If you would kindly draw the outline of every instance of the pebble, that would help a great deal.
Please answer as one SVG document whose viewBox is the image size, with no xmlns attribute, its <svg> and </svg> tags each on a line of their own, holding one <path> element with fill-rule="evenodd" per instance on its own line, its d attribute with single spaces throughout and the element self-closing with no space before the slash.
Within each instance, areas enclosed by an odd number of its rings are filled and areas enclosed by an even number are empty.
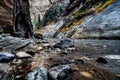
<svg viewBox="0 0 120 80">
<path fill-rule="evenodd" d="M 43 43 L 42 46 L 45 47 L 50 47 L 50 44 L 48 43 Z"/>
<path fill-rule="evenodd" d="M 35 51 L 39 51 L 43 50 L 43 47 L 42 46 L 38 46 L 35 50 Z"/>
<path fill-rule="evenodd" d="M 33 57 L 25 52 L 19 52 L 15 54 L 17 55 L 16 56 L 19 58 L 28 58 Z"/>
<path fill-rule="evenodd" d="M 71 51 L 75 51 L 76 50 L 75 47 L 69 47 L 71 48 L 67 48 L 67 50 Z"/>
</svg>

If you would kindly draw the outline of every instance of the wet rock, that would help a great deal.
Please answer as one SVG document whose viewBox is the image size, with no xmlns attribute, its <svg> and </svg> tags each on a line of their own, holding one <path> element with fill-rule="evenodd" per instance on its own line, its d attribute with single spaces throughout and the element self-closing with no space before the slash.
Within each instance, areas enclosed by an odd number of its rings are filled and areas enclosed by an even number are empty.
<svg viewBox="0 0 120 80">
<path fill-rule="evenodd" d="M 26 53 L 32 55 L 30 56 L 34 56 L 35 55 L 34 51 L 26 51 Z"/>
<path fill-rule="evenodd" d="M 85 62 L 81 59 L 76 59 L 75 62 L 77 64 L 83 64 Z"/>
<path fill-rule="evenodd" d="M 72 47 L 74 47 L 74 43 L 69 39 L 64 39 L 66 40 L 62 40 L 58 43 L 54 45 L 54 48 L 58 48 L 62 49 Z"/>
<path fill-rule="evenodd" d="M 68 65 L 61 65 L 54 67 L 49 70 L 49 75 L 55 80 L 71 80 L 69 76 L 70 72 L 70 66 Z"/>
<path fill-rule="evenodd" d="M 96 60 L 98 63 L 107 64 L 108 63 L 107 60 L 101 57 L 100 57 Z"/>
<path fill-rule="evenodd" d="M 7 52 L 0 52 L 0 63 L 3 62 L 9 62 L 15 58 L 16 57 L 12 54 Z"/>
<path fill-rule="evenodd" d="M 31 72 L 26 76 L 26 80 L 47 80 L 47 69 L 43 67 L 39 68 L 37 68 L 32 72 Z"/>
<path fill-rule="evenodd" d="M 15 54 L 17 55 L 16 56 L 19 58 L 28 58 L 33 57 L 25 52 L 19 52 Z"/>
</svg>

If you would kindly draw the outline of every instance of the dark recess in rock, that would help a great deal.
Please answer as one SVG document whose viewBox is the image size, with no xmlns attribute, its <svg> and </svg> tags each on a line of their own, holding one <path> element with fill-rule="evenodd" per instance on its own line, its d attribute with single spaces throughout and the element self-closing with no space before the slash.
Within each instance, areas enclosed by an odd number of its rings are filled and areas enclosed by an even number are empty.
<svg viewBox="0 0 120 80">
<path fill-rule="evenodd" d="M 26 53 L 31 54 L 29 55 L 34 56 L 35 55 L 34 51 L 26 51 Z"/>
</svg>

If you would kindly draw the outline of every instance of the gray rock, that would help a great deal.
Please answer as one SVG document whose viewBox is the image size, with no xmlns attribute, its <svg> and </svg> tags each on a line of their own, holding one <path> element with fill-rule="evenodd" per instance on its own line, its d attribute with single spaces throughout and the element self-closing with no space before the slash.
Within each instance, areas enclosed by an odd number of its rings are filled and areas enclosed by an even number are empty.
<svg viewBox="0 0 120 80">
<path fill-rule="evenodd" d="M 46 26 L 44 32 L 40 33 L 45 37 L 47 38 L 51 38 L 55 36 L 56 36 L 57 30 L 58 32 L 63 25 L 65 21 L 61 20 L 60 20 L 55 24 Z"/>
<path fill-rule="evenodd" d="M 0 43 L 0 48 L 3 48 L 11 50 L 17 50 L 23 48 L 27 46 L 31 43 L 30 40 L 26 39 L 19 38 L 6 35 L 7 34 L 4 34 L 0 35 L 1 36 Z M 6 36 L 6 37 L 5 38 L 5 36 Z"/>
<path fill-rule="evenodd" d="M 69 39 L 64 39 L 66 40 L 62 40 L 58 43 L 54 45 L 54 48 L 58 48 L 63 49 L 65 48 L 74 47 L 74 45 L 73 41 L 72 41 Z"/>
<path fill-rule="evenodd" d="M 70 66 L 68 65 L 61 65 L 54 67 L 49 70 L 49 75 L 55 80 L 67 80 L 69 77 L 69 80 L 70 80 L 69 76 L 70 72 L 69 74 Z"/>
<path fill-rule="evenodd" d="M 93 15 L 86 17 L 84 21 L 83 21 L 81 25 L 79 25 L 79 27 L 75 33 L 72 37 L 73 38 L 112 38 L 110 37 L 114 38 L 118 38 L 120 35 L 120 23 L 119 25 L 120 21 L 120 14 L 119 16 L 120 12 L 120 8 L 119 5 L 120 5 L 120 1 L 118 0 L 115 1 L 115 2 L 110 5 L 101 12 L 95 15 Z"/>
<path fill-rule="evenodd" d="M 17 55 L 16 56 L 19 58 L 28 58 L 33 57 L 25 52 L 19 52 L 15 54 Z"/>
<path fill-rule="evenodd" d="M 43 67 L 39 68 L 37 68 L 32 72 L 31 72 L 26 76 L 26 80 L 47 80 L 47 69 Z"/>
<path fill-rule="evenodd" d="M 0 52 L 0 62 L 8 62 L 14 59 L 16 57 L 12 54 L 7 52 Z"/>
</svg>

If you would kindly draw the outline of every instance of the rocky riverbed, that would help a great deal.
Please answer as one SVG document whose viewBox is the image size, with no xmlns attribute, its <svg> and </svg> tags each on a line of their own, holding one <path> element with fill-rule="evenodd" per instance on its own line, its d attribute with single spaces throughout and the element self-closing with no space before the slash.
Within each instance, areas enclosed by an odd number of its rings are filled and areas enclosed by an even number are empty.
<svg viewBox="0 0 120 80">
<path fill-rule="evenodd" d="M 120 41 L 118 40 L 84 40 L 86 39 L 80 40 L 76 40 L 66 39 L 62 40 L 52 39 L 26 39 L 8 36 L 6 35 L 1 35 L 0 38 L 0 65 L 0 80 L 49 80 L 119 80 L 120 78 L 120 51 Z"/>
</svg>

